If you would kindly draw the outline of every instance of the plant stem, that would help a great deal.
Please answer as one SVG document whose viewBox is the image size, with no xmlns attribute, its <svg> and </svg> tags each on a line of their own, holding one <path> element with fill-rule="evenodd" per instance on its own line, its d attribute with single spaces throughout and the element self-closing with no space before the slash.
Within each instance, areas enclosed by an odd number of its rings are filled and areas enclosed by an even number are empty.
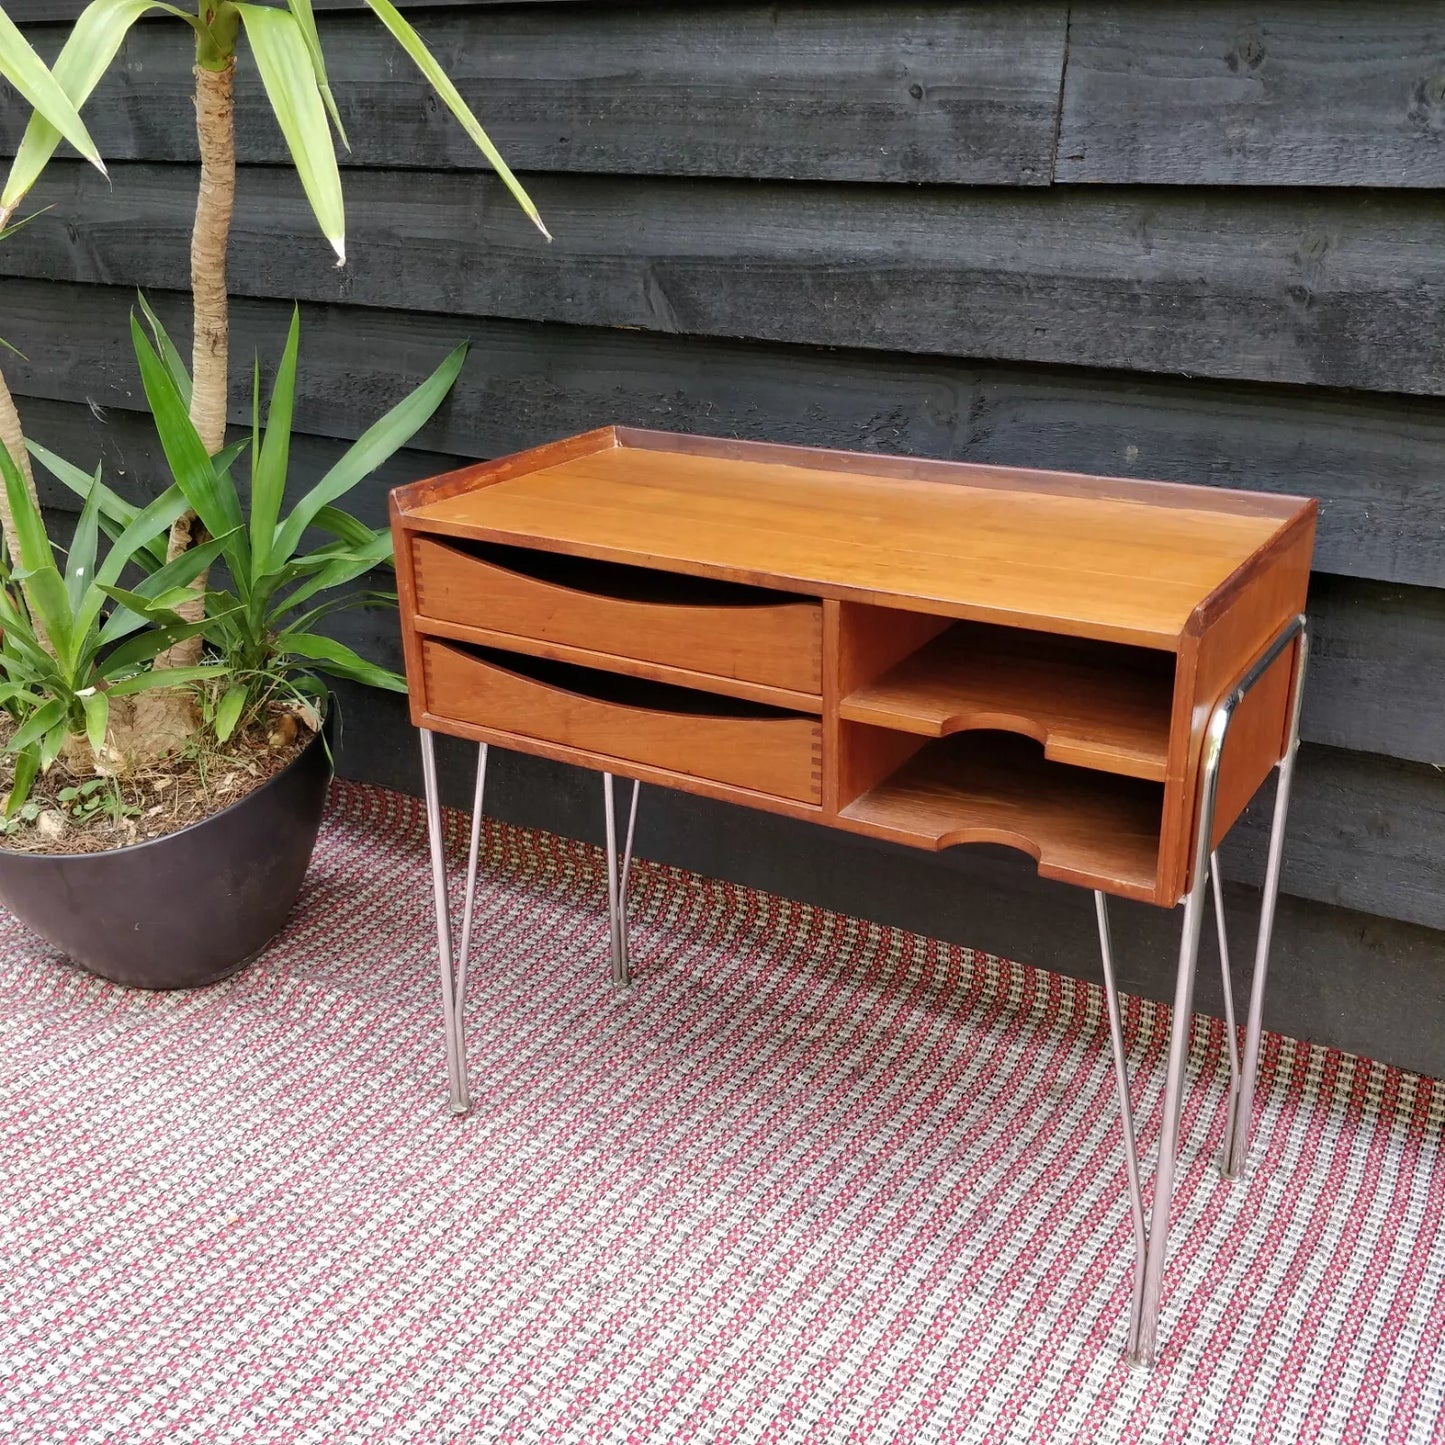
<svg viewBox="0 0 1445 1445">
<path fill-rule="evenodd" d="M 194 315 L 192 420 L 208 453 L 215 454 L 224 445 L 227 414 L 228 314 L 226 279 L 226 254 L 235 195 L 235 158 L 233 93 L 234 59 L 220 69 L 195 68 L 197 129 L 201 160 L 200 184 L 191 245 L 191 277 Z"/>
<path fill-rule="evenodd" d="M 2 374 L 0 374 L 0 440 L 21 472 L 32 498 L 37 495 L 28 451 L 25 444 L 21 422 L 11 394 Z M 13 560 L 16 554 L 13 547 L 14 527 L 13 517 L 3 488 L 0 488 L 0 526 L 7 554 Z"/>
<path fill-rule="evenodd" d="M 195 104 L 201 163 L 200 182 L 191 243 L 191 276 L 193 307 L 193 387 L 190 416 L 208 453 L 214 455 L 224 444 L 227 415 L 228 354 L 229 339 L 226 255 L 235 195 L 234 59 L 228 57 L 220 68 L 195 66 Z M 201 529 L 196 515 L 188 512 L 173 525 L 168 544 L 168 558 L 175 559 L 198 540 Z M 177 644 L 156 660 L 159 667 L 192 666 L 200 659 L 201 640 L 198 636 Z M 204 607 L 201 594 L 195 601 L 183 604 L 177 611 L 189 619 L 199 619 Z M 203 574 L 194 586 L 203 595 L 207 580 Z"/>
</svg>

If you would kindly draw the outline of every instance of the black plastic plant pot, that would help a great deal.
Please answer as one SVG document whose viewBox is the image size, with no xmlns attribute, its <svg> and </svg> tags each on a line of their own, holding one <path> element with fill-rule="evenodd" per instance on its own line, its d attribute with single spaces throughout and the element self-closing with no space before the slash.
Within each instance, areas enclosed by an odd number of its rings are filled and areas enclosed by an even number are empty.
<svg viewBox="0 0 1445 1445">
<path fill-rule="evenodd" d="M 0 899 L 17 917 L 75 963 L 117 984 L 150 989 L 194 988 L 221 981 L 260 954 L 283 927 L 302 886 L 319 829 L 332 771 L 331 756 L 319 735 L 275 777 L 222 811 L 167 836 L 119 849 L 86 854 L 27 854 L 0 850 Z M 336 711 L 330 708 L 323 732 L 329 744 Z"/>
</svg>

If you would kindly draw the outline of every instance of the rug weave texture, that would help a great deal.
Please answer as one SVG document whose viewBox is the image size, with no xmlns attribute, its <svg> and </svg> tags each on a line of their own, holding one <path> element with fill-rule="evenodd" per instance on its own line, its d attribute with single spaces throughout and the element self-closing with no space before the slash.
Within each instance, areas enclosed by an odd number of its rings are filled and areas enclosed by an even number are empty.
<svg viewBox="0 0 1445 1445">
<path fill-rule="evenodd" d="M 30 1442 L 875 1442 L 1422 1442 L 1444 1438 L 1442 1089 L 1436 1082 L 1277 1036 L 1266 1037 L 1251 1170 L 1232 1186 L 1214 1171 L 1227 1069 L 1223 1026 L 1197 1018 L 1159 1367 L 1144 1375 L 1122 1365 L 1132 1254 L 1107 1028 L 1098 987 L 643 862 L 634 871 L 635 990 L 609 985 L 602 856 L 585 845 L 489 824 L 469 1025 L 476 1110 L 466 1122 L 447 1115 L 423 817 L 412 799 L 338 784 L 303 901 L 280 943 L 240 976 L 206 991 L 162 996 L 113 988 L 62 963 L 19 925 L 0 921 L 0 1440 Z M 1157 1131 L 1169 1010 L 1129 999 L 1126 1025 L 1145 1142 Z M 463 821 L 449 817 L 459 877 Z M 1084 899 L 1078 948 L 1093 948 Z"/>
</svg>

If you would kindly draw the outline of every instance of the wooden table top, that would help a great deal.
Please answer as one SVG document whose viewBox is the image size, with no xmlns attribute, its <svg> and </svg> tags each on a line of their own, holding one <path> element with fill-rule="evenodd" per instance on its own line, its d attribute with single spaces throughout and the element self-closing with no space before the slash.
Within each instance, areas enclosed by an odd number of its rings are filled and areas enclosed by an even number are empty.
<svg viewBox="0 0 1445 1445">
<path fill-rule="evenodd" d="M 401 510 L 404 523 L 434 531 L 776 587 L 811 595 L 890 603 L 907 608 L 1174 650 L 1197 609 L 1316 506 L 1309 499 L 967 464 L 876 458 L 611 428 L 467 472 L 473 484 L 440 496 L 411 495 Z"/>
</svg>

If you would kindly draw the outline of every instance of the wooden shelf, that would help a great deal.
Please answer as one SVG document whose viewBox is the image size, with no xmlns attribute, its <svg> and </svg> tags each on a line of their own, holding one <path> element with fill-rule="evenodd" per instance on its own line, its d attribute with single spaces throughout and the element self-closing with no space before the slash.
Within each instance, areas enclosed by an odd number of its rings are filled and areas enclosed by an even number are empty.
<svg viewBox="0 0 1445 1445">
<path fill-rule="evenodd" d="M 856 689 L 840 701 L 839 714 L 844 720 L 936 738 L 981 728 L 1020 733 L 1041 742 L 1048 759 L 1151 781 L 1164 781 L 1167 769 L 1175 657 L 1162 652 L 980 624 L 958 623 L 901 661 L 876 682 Z"/>
<path fill-rule="evenodd" d="M 425 621 L 475 626 L 482 617 L 490 631 L 605 655 L 659 664 L 756 685 L 818 695 L 821 688 L 821 611 L 819 603 L 755 587 L 582 559 L 560 558 L 544 552 L 422 537 L 414 539 L 412 559 L 417 616 Z"/>
<path fill-rule="evenodd" d="M 939 849 L 963 843 L 990 842 L 1021 849 L 1036 858 L 1042 876 L 1153 902 L 1159 858 L 1163 788 L 1157 784 L 1048 761 L 1034 741 L 1011 734 L 971 732 L 929 743 L 881 784 L 843 808 L 840 817 L 874 835 L 917 847 Z"/>
<path fill-rule="evenodd" d="M 618 674 L 481 648 L 460 646 L 428 636 L 422 640 L 422 677 L 430 715 L 472 728 L 528 737 L 598 755 L 663 767 L 682 775 L 700 777 L 809 804 L 821 801 L 821 721 L 746 701 Z"/>
</svg>

